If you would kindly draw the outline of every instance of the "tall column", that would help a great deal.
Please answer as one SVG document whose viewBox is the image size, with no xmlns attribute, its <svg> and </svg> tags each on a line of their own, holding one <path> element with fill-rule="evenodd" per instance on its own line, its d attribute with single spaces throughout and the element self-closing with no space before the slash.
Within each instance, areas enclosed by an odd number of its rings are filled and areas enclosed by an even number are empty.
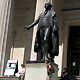
<svg viewBox="0 0 80 80">
<path fill-rule="evenodd" d="M 9 27 L 10 11 L 11 9 L 11 1 L 13 0 L 0 0 L 0 13 L 1 11 L 0 16 L 0 76 L 2 76 L 4 70 L 4 66 L 6 57 L 5 54 L 6 56 L 6 45 L 8 33 Z"/>
<path fill-rule="evenodd" d="M 52 2 L 52 0 L 37 0 L 36 9 L 35 19 L 38 18 L 38 17 L 40 14 L 41 13 L 44 11 L 44 6 L 46 2 Z M 34 26 L 33 35 L 32 46 L 31 55 L 31 59 L 29 60 L 36 60 L 37 59 L 37 55 L 38 54 L 34 53 L 34 46 L 36 34 L 37 29 L 37 25 L 35 28 Z"/>
</svg>

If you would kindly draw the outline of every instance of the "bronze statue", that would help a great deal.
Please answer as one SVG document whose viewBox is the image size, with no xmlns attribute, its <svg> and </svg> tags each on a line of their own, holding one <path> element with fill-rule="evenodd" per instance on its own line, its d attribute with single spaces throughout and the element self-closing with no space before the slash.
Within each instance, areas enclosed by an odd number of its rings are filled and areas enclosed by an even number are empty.
<svg viewBox="0 0 80 80">
<path fill-rule="evenodd" d="M 45 60 L 49 58 L 53 58 L 52 59 L 56 56 L 58 56 L 59 50 L 59 39 L 58 30 L 58 26 L 56 16 L 55 11 L 51 10 L 52 5 L 50 4 L 52 3 L 45 3 L 45 11 L 39 15 L 39 16 L 31 25 L 23 27 L 25 28 L 29 30 L 29 29 L 33 27 L 37 24 L 38 24 L 36 36 L 35 40 L 34 51 L 37 52 L 37 60 Z M 49 53 L 49 57 L 48 55 Z"/>
</svg>

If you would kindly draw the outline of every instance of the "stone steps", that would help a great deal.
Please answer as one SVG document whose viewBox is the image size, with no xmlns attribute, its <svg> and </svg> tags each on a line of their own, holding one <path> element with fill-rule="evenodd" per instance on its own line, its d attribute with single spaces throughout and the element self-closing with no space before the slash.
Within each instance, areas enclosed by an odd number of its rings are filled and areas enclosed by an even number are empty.
<svg viewBox="0 0 80 80">
<path fill-rule="evenodd" d="M 20 78 L 13 76 L 8 77 L 2 76 L 1 78 L 0 76 L 0 80 L 20 80 Z"/>
<path fill-rule="evenodd" d="M 80 80 L 80 77 L 76 76 L 77 77 L 69 77 L 70 80 Z M 60 80 L 60 77 L 58 77 L 58 80 Z"/>
</svg>

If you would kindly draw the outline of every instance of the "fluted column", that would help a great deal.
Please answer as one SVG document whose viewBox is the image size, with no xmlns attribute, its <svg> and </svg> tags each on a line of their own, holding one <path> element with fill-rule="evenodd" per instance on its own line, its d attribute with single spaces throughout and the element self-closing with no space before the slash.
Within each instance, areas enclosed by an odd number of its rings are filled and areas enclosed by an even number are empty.
<svg viewBox="0 0 80 80">
<path fill-rule="evenodd" d="M 6 45 L 8 33 L 9 27 L 10 11 L 11 9 L 11 1 L 13 0 L 0 0 L 0 76 L 2 76 L 4 69 L 4 65 L 6 62 L 5 63 L 6 58 L 5 53 L 6 55 Z M 8 54 L 7 53 L 7 55 L 8 55 Z"/>
</svg>

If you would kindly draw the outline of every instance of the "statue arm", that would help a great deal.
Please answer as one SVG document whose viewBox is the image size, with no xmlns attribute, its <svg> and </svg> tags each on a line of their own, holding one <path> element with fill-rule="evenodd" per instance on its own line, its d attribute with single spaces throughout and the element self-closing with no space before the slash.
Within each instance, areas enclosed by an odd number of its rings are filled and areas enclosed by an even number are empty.
<svg viewBox="0 0 80 80">
<path fill-rule="evenodd" d="M 36 19 L 33 23 L 28 26 L 25 26 L 24 28 L 29 30 L 29 29 L 33 27 L 39 23 L 39 18 L 41 17 L 38 17 L 38 19 Z"/>
</svg>

